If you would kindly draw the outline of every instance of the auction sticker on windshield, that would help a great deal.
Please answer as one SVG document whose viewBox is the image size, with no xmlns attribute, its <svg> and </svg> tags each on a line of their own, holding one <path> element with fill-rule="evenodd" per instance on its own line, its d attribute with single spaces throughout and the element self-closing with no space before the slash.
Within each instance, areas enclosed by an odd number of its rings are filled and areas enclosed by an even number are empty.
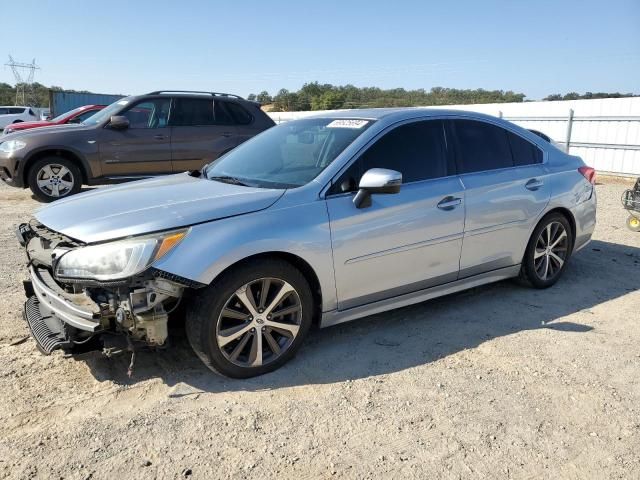
<svg viewBox="0 0 640 480">
<path fill-rule="evenodd" d="M 347 128 L 358 129 L 362 128 L 370 122 L 366 120 L 344 119 L 339 119 L 333 121 L 327 125 L 327 128 Z"/>
</svg>

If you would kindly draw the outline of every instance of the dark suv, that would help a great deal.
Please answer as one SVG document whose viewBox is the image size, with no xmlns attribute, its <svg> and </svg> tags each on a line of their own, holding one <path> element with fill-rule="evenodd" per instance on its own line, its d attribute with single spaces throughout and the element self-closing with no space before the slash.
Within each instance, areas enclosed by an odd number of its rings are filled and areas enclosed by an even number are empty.
<svg viewBox="0 0 640 480">
<path fill-rule="evenodd" d="M 144 95 L 126 97 L 112 104 L 80 124 L 29 130 L 6 135 L 0 139 L 0 176 L 8 185 L 25 188 L 29 186 L 37 198 L 47 202 L 77 193 L 83 184 L 103 184 L 198 169 L 229 151 L 241 143 L 274 125 L 274 121 L 262 111 L 259 104 L 231 94 L 203 92 L 157 91 Z"/>
</svg>

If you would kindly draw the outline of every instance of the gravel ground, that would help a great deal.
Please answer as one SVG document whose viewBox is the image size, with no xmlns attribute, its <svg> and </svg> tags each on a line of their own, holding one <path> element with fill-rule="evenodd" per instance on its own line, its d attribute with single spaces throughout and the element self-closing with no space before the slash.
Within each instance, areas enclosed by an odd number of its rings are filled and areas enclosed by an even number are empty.
<svg viewBox="0 0 640 480">
<path fill-rule="evenodd" d="M 637 323 L 640 304 L 640 235 L 624 228 L 626 213 L 618 202 L 626 183 L 610 180 L 598 187 L 599 223 L 592 243 L 576 255 L 558 285 L 544 292 L 528 289 L 511 282 L 503 282 L 312 333 L 297 358 L 279 371 L 250 381 L 232 381 L 212 375 L 192 354 L 179 327 L 173 333 L 173 345 L 160 353 L 140 353 L 133 380 L 126 377 L 127 356 L 108 359 L 95 352 L 71 359 L 58 352 L 48 357 L 40 355 L 29 337 L 21 315 L 25 258 L 13 236 L 13 229 L 38 206 L 27 193 L 0 185 L 1 244 L 0 257 L 0 392 L 0 477 L 7 478 L 397 478 L 640 478 L 640 330 Z"/>
</svg>

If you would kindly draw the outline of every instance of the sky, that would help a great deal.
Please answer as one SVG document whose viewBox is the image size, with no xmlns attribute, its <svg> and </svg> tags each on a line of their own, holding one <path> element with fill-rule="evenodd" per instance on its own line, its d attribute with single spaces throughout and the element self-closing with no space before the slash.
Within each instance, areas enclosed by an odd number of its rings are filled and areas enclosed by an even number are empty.
<svg viewBox="0 0 640 480">
<path fill-rule="evenodd" d="M 528 99 L 539 99 L 551 93 L 615 91 L 640 93 L 640 0 L 574 1 L 463 0 L 433 1 L 324 0 L 311 2 L 286 0 L 241 1 L 187 0 L 178 1 L 116 0 L 4 0 L 2 7 L 0 34 L 0 82 L 15 83 L 11 69 L 4 65 L 10 54 L 15 60 L 29 62 L 34 58 L 41 69 L 36 72 L 35 80 L 46 85 L 102 93 L 138 94 L 160 89 L 187 89 L 228 92 L 244 96 L 266 90 L 273 95 L 281 88 L 296 90 L 308 82 L 414 89 L 435 87 L 501 89 L 525 93 Z"/>
</svg>

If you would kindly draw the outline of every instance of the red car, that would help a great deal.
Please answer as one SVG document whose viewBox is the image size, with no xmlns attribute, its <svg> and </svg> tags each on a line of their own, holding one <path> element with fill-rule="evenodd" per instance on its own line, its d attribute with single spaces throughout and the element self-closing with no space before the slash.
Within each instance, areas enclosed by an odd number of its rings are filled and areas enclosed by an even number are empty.
<svg viewBox="0 0 640 480">
<path fill-rule="evenodd" d="M 5 127 L 4 134 L 7 134 L 28 129 L 75 123 L 80 123 L 94 114 L 98 111 L 103 109 L 106 105 L 87 105 L 85 106 L 79 107 L 56 117 L 50 120 L 13 123 Z"/>
</svg>

